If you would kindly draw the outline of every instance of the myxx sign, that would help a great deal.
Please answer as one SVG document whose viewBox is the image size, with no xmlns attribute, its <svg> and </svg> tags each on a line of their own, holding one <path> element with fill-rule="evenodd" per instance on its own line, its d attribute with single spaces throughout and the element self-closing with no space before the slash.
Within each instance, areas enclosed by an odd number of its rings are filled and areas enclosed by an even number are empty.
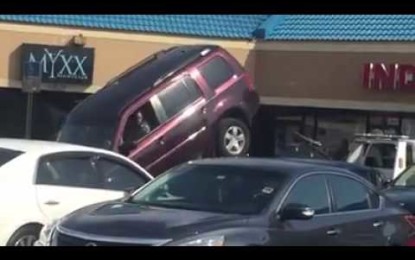
<svg viewBox="0 0 415 260">
<path fill-rule="evenodd" d="M 380 63 L 369 63 L 364 65 L 363 74 L 363 84 L 365 88 L 380 90 L 415 90 L 415 66 L 411 64 L 402 64 L 394 63 L 390 64 Z"/>
<path fill-rule="evenodd" d="M 94 61 L 94 49 L 74 46 L 75 47 L 57 46 L 30 44 L 22 44 L 22 56 L 21 60 L 22 66 L 26 66 L 31 63 L 38 63 L 41 71 L 41 82 L 47 83 L 64 84 L 91 85 L 93 79 Z"/>
</svg>

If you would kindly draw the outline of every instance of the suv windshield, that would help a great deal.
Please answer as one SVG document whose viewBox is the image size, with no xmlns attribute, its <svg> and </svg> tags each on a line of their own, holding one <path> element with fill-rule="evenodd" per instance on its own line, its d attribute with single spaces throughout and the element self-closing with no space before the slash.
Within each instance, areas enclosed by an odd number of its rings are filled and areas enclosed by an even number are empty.
<svg viewBox="0 0 415 260">
<path fill-rule="evenodd" d="M 0 148 L 0 166 L 2 166 L 10 161 L 15 158 L 24 153 L 20 151 L 19 151 L 2 148 Z"/>
<path fill-rule="evenodd" d="M 133 203 L 141 204 L 151 206 L 182 209 L 235 214 L 257 214 L 267 207 L 281 187 L 285 179 L 285 175 L 249 168 L 229 166 L 197 165 L 187 164 L 170 170 L 133 196 L 129 201 Z"/>
<path fill-rule="evenodd" d="M 76 124 L 66 123 L 61 130 L 58 137 L 57 141 L 94 147 L 101 148 L 109 150 L 112 146 L 112 141 L 114 133 L 114 127 L 104 125 L 92 124 Z"/>
<path fill-rule="evenodd" d="M 406 187 L 410 186 L 411 187 L 415 187 L 415 166 L 411 166 L 402 173 L 395 181 L 395 186 L 402 186 Z"/>
</svg>

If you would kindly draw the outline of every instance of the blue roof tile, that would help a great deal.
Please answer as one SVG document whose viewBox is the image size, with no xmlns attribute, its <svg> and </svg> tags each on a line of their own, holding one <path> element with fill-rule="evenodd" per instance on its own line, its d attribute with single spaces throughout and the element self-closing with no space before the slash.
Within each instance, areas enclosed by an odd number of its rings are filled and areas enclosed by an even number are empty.
<svg viewBox="0 0 415 260">
<path fill-rule="evenodd" d="M 0 21 L 20 22 L 50 25 L 80 27 L 131 31 L 155 33 L 176 34 L 194 36 L 227 38 L 248 39 L 252 38 L 252 32 L 264 21 L 270 16 L 266 15 L 0 15 Z"/>
<path fill-rule="evenodd" d="M 304 40 L 321 41 L 415 41 L 415 15 L 0 15 L 0 21 L 16 22 L 49 25 L 65 26 L 115 30 L 195 36 L 237 39 L 244 39 L 285 40 L 300 41 Z"/>
<path fill-rule="evenodd" d="M 273 18 L 269 18 L 268 21 L 262 24 L 263 35 L 265 40 L 291 40 L 295 41 L 308 40 L 354 41 L 415 41 L 415 15 L 278 15 L 280 17 L 272 23 L 268 22 Z"/>
</svg>

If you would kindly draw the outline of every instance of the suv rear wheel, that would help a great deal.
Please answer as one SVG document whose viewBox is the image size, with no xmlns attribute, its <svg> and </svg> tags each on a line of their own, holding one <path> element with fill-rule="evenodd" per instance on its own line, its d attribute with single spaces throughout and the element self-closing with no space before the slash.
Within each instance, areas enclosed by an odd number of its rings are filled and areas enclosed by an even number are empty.
<svg viewBox="0 0 415 260">
<path fill-rule="evenodd" d="M 246 124 L 242 121 L 238 119 L 234 118 L 225 118 L 220 121 L 218 127 L 219 127 L 218 142 L 218 155 L 225 157 L 233 157 L 242 156 L 246 155 L 249 149 L 250 143 L 250 130 Z"/>
</svg>

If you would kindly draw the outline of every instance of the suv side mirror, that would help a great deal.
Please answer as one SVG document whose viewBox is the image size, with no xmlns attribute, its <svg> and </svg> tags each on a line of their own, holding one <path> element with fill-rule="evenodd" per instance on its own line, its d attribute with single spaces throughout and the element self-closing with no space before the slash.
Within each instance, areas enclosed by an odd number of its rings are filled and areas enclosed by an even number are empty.
<svg viewBox="0 0 415 260">
<path fill-rule="evenodd" d="M 135 148 L 135 144 L 132 142 L 125 142 L 119 146 L 119 150 L 122 155 L 127 156 L 128 156 L 131 151 Z"/>
<path fill-rule="evenodd" d="M 315 211 L 311 208 L 306 205 L 298 204 L 287 204 L 278 214 L 280 221 L 293 220 L 308 220 L 314 217 Z"/>
</svg>

